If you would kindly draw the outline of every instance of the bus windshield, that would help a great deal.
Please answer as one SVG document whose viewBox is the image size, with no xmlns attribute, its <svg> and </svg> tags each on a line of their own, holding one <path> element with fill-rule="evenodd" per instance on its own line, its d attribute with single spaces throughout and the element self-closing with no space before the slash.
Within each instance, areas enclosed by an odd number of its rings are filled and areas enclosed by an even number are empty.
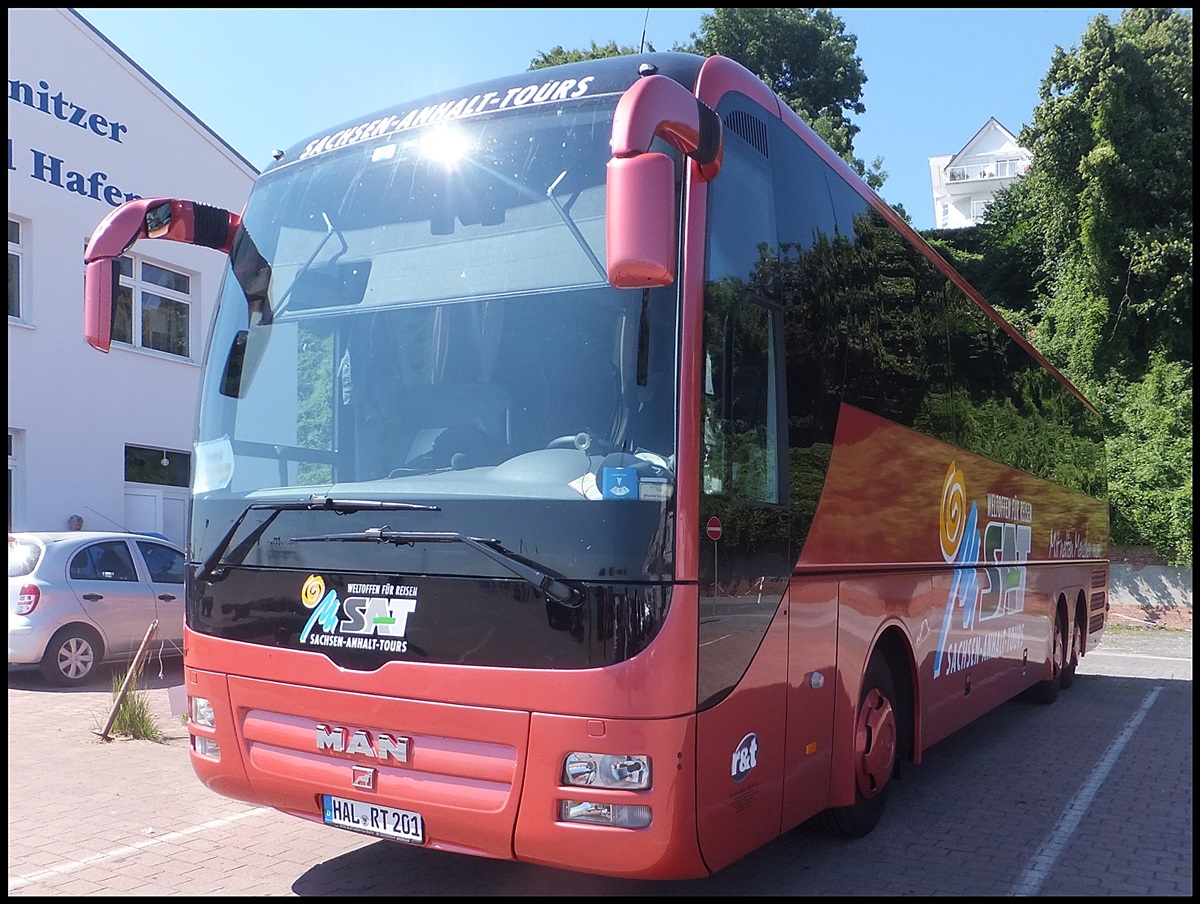
<svg viewBox="0 0 1200 904">
<path fill-rule="evenodd" d="M 276 518 L 271 536 L 245 554 L 246 565 L 286 565 L 288 551 L 313 567 L 404 567 L 394 547 L 347 543 L 292 544 L 294 537 L 387 527 L 485 537 L 511 549 L 539 549 L 540 562 L 565 575 L 616 567 L 634 576 L 647 573 L 648 549 L 672 503 L 674 479 L 677 289 L 616 290 L 605 279 L 605 182 L 615 94 L 429 125 L 282 164 L 263 176 L 248 201 L 215 318 L 204 385 L 196 459 L 193 556 L 204 561 L 250 504 L 321 497 L 426 502 L 419 516 L 358 511 L 339 521 L 320 507 L 293 506 Z M 507 573 L 468 545 L 434 543 L 412 553 L 450 573 Z M 630 561 L 587 561 L 598 521 L 619 532 L 629 530 L 625 518 L 642 524 L 641 541 L 628 544 Z M 247 534 L 268 515 L 255 513 L 244 526 Z"/>
</svg>

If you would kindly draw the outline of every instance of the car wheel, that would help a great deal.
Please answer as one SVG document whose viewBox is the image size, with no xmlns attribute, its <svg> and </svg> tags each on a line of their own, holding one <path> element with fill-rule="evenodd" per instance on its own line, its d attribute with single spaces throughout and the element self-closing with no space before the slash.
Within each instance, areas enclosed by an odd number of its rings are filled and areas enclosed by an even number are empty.
<svg viewBox="0 0 1200 904">
<path fill-rule="evenodd" d="M 102 645 L 96 633 L 88 627 L 76 625 L 60 629 L 51 640 L 41 661 L 41 671 L 48 682 L 60 686 L 75 686 L 85 684 L 93 675 L 102 658 Z"/>
</svg>

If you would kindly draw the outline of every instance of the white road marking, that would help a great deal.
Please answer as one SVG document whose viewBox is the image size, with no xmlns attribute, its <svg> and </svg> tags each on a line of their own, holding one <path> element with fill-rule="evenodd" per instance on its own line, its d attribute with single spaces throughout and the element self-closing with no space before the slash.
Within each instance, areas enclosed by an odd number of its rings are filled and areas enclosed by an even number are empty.
<svg viewBox="0 0 1200 904">
<path fill-rule="evenodd" d="M 1093 656 L 1097 657 L 1114 658 L 1128 658 L 1161 661 L 1172 662 L 1192 662 L 1192 657 L 1170 657 L 1131 653 L 1124 653 L 1111 651 L 1097 650 L 1087 654 L 1085 658 Z"/>
<path fill-rule="evenodd" d="M 175 841 L 214 828 L 219 828 L 235 823 L 252 816 L 275 812 L 272 808 L 259 807 L 232 816 L 212 820 L 196 826 L 152 838 L 79 860 L 70 860 L 24 876 L 10 878 L 9 891 L 36 883 L 50 877 L 68 874 L 88 866 L 92 866 L 101 862 L 127 856 L 140 850 L 160 844 Z"/>
<path fill-rule="evenodd" d="M 1088 808 L 1125 747 L 1161 692 L 1162 687 L 1156 687 L 1144 700 L 1141 706 L 1107 750 L 1090 776 L 1068 805 L 1048 839 L 1042 845 L 1009 896 L 1027 896 L 1036 895 L 1047 878 L 1052 867 L 1065 848 L 1067 842 L 1082 820 Z"/>
</svg>

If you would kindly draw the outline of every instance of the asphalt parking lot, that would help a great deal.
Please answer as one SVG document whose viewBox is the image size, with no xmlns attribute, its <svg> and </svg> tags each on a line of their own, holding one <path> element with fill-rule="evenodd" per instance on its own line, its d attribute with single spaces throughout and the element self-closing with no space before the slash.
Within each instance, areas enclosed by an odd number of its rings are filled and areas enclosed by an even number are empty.
<svg viewBox="0 0 1200 904">
<path fill-rule="evenodd" d="M 149 663 L 145 693 L 167 738 L 164 743 L 96 737 L 112 704 L 108 672 L 86 690 L 50 689 L 36 672 L 9 673 L 9 896 L 128 895 L 791 895 L 1192 895 L 1192 654 L 1191 631 L 1111 630 L 1103 645 L 1083 660 L 1075 686 L 1048 707 L 1012 701 L 927 752 L 924 765 L 906 772 L 877 831 L 855 843 L 837 842 L 803 826 L 704 881 L 666 882 L 619 880 L 422 850 L 336 830 L 216 795 L 197 782 L 187 758 L 186 729 L 171 710 L 167 688 L 182 683 L 178 660 Z"/>
</svg>

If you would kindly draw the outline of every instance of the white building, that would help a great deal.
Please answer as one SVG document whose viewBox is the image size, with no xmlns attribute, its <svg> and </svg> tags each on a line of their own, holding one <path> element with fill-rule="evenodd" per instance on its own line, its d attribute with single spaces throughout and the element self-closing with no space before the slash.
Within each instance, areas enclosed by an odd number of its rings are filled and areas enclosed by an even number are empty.
<svg viewBox="0 0 1200 904">
<path fill-rule="evenodd" d="M 214 251 L 170 242 L 140 242 L 127 257 L 112 350 L 107 356 L 86 344 L 83 328 L 83 250 L 90 233 L 112 209 L 130 197 L 177 197 L 241 211 L 257 170 L 71 8 L 9 8 L 8 13 L 8 229 L 9 251 L 8 366 L 8 517 L 10 530 L 65 530 L 70 514 L 82 514 L 85 528 L 159 531 L 181 544 L 185 538 L 189 475 L 203 351 L 225 259 Z"/>
<path fill-rule="evenodd" d="M 990 119 L 957 154 L 929 158 L 935 225 L 939 229 L 968 227 L 978 224 L 995 194 L 1025 174 L 1032 160 L 1032 154 L 1018 144 L 1017 138 L 994 118 Z"/>
</svg>

